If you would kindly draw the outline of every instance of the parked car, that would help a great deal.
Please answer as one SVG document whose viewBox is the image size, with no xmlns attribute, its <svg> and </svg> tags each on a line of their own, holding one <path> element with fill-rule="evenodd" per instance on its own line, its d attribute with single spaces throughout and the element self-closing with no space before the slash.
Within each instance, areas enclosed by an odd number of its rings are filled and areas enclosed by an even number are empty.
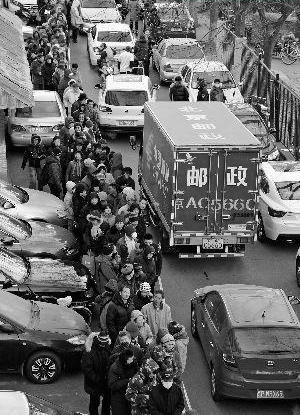
<svg viewBox="0 0 300 415">
<path fill-rule="evenodd" d="M 191 329 L 194 337 L 200 338 L 204 353 L 209 366 L 211 391 L 212 398 L 217 401 L 225 397 L 253 399 L 261 400 L 268 399 L 299 399 L 300 395 L 299 362 L 300 356 L 300 323 L 294 310 L 283 290 L 243 284 L 225 284 L 205 287 L 196 290 L 191 303 Z"/>
<path fill-rule="evenodd" d="M 223 90 L 226 98 L 226 103 L 239 102 L 244 102 L 242 95 L 231 73 L 223 63 L 216 61 L 205 61 L 195 64 L 188 64 L 183 67 L 181 72 L 189 91 L 190 102 L 197 102 L 198 86 L 198 79 L 204 79 L 207 86 L 208 92 L 210 92 L 214 79 L 218 79 L 221 81 Z"/>
<path fill-rule="evenodd" d="M 101 89 L 99 95 L 99 117 L 102 130 L 113 132 L 133 132 L 142 131 L 144 124 L 144 103 L 150 101 L 155 101 L 157 85 L 152 86 L 150 78 L 144 75 L 120 74 L 107 76 L 106 80 L 105 89 Z"/>
<path fill-rule="evenodd" d="M 86 338 L 90 331 L 89 327 L 81 316 L 71 309 L 53 304 L 26 300 L 10 293 L 0 290 L 0 372 L 5 373 L 23 373 L 32 382 L 42 384 L 53 382 L 59 377 L 64 367 L 75 366 L 80 360 Z"/>
<path fill-rule="evenodd" d="M 116 56 L 123 50 L 128 46 L 133 49 L 135 41 L 129 25 L 121 23 L 98 23 L 89 30 L 87 40 L 87 47 L 89 55 L 91 65 L 96 66 L 98 61 L 100 57 L 100 46 L 103 42 L 109 47 L 116 51 Z"/>
<path fill-rule="evenodd" d="M 1 415 L 84 415 L 78 412 L 70 412 L 58 405 L 43 398 L 38 397 L 21 391 L 7 390 L 0 390 L 0 411 Z"/>
<path fill-rule="evenodd" d="M 158 71 L 160 81 L 162 82 L 173 81 L 175 76 L 180 74 L 183 66 L 189 63 L 195 64 L 204 59 L 205 57 L 202 49 L 199 45 L 196 39 L 186 38 L 171 38 L 162 40 L 158 45 L 159 46 L 153 48 L 152 64 L 154 69 Z"/>
<path fill-rule="evenodd" d="M 33 94 L 35 106 L 31 107 L 17 108 L 13 110 L 10 110 L 7 129 L 9 139 L 12 145 L 22 147 L 29 145 L 31 141 L 32 132 L 38 134 L 41 138 L 43 144 L 50 144 L 54 136 L 59 132 L 60 128 L 64 125 L 65 113 L 62 103 L 57 92 L 56 91 L 34 90 Z"/>
<path fill-rule="evenodd" d="M 29 221 L 21 220 L 0 212 L 0 246 L 5 247 L 9 250 L 23 256 L 35 256 L 56 258 L 63 259 L 77 259 L 79 255 L 79 246 L 77 241 L 72 232 L 64 228 L 51 224 L 39 221 Z"/>
<path fill-rule="evenodd" d="M 13 185 L 0 180 L 0 212 L 4 212 L 19 219 L 30 220 L 37 220 L 61 226 L 65 226 L 65 220 L 60 216 L 64 209 L 64 202 L 52 194 L 45 192 Z"/>
<path fill-rule="evenodd" d="M 283 239 L 295 239 L 300 237 L 300 162 L 292 161 L 275 161 L 271 162 L 263 162 L 260 167 L 259 202 L 258 207 L 259 207 L 257 235 L 259 241 L 264 242 L 268 239 L 274 240 Z"/>
<path fill-rule="evenodd" d="M 276 139 L 271 133 L 269 129 L 260 115 L 253 107 L 251 104 L 245 103 L 233 103 L 228 105 L 229 108 L 234 114 L 246 127 L 262 144 L 262 156 L 264 161 L 270 161 L 279 159 L 280 155 L 279 151 L 276 145 Z"/>
<path fill-rule="evenodd" d="M 86 34 L 96 23 L 102 23 L 121 22 L 121 16 L 116 4 L 115 0 L 82 0 L 80 9 L 83 21 L 83 30 Z"/>
<path fill-rule="evenodd" d="M 156 26 L 151 30 L 151 34 L 154 39 L 173 38 L 187 37 L 188 38 L 196 38 L 196 31 L 194 21 L 192 17 L 186 4 L 182 2 L 161 2 L 159 3 L 155 3 L 155 5 L 160 23 L 158 27 Z"/>
</svg>

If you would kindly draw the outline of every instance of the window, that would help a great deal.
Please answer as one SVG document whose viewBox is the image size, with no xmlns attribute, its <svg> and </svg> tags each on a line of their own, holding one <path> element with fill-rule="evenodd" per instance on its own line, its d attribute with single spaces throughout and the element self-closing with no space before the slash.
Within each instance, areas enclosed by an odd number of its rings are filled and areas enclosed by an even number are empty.
<svg viewBox="0 0 300 415">
<path fill-rule="evenodd" d="M 198 45 L 194 44 L 182 44 L 180 45 L 171 45 L 167 47 L 165 55 L 167 58 L 174 59 L 202 59 L 204 55 L 201 49 Z"/>
<path fill-rule="evenodd" d="M 218 332 L 221 332 L 224 326 L 225 326 L 226 316 L 227 315 L 225 306 L 224 305 L 221 301 L 212 319 L 215 326 Z"/>
<path fill-rule="evenodd" d="M 130 32 L 114 31 L 99 31 L 97 35 L 97 41 L 100 42 L 131 42 L 132 38 Z"/>
<path fill-rule="evenodd" d="M 204 302 L 205 308 L 212 321 L 217 309 L 221 302 L 221 300 L 220 296 L 216 293 L 211 293 L 207 295 Z"/>
<path fill-rule="evenodd" d="M 206 83 L 207 88 L 210 89 L 214 80 L 215 79 L 219 79 L 222 84 L 222 88 L 224 89 L 231 88 L 235 88 L 236 86 L 232 76 L 230 72 L 228 71 L 196 71 L 193 73 L 192 86 L 193 89 L 197 89 L 198 81 L 198 79 L 204 79 Z"/>
<path fill-rule="evenodd" d="M 105 103 L 109 105 L 118 106 L 143 106 L 146 101 L 148 100 L 148 96 L 147 91 L 121 91 L 109 90 L 106 94 L 105 99 Z"/>
<path fill-rule="evenodd" d="M 60 117 L 61 115 L 59 107 L 57 102 L 55 101 L 36 101 L 34 107 L 30 107 L 18 108 L 16 111 L 16 117 L 23 118 L 41 118 L 56 117 Z"/>
<path fill-rule="evenodd" d="M 266 194 L 269 193 L 270 190 L 268 181 L 266 175 L 261 170 L 260 177 L 260 181 L 259 185 L 262 192 Z"/>
</svg>

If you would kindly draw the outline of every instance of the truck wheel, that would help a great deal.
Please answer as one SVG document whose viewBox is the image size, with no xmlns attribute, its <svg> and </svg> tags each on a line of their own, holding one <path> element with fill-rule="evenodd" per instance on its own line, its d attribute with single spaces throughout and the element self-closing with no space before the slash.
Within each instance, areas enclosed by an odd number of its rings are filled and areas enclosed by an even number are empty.
<svg viewBox="0 0 300 415">
<path fill-rule="evenodd" d="M 259 213 L 258 217 L 257 234 L 257 239 L 262 243 L 266 242 L 267 238 L 265 232 L 262 216 Z"/>
</svg>

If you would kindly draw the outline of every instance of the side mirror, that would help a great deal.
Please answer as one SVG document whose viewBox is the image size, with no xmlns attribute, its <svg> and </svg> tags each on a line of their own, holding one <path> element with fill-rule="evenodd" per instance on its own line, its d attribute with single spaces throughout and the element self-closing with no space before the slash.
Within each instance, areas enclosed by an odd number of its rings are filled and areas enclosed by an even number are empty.
<svg viewBox="0 0 300 415">
<path fill-rule="evenodd" d="M 137 141 L 135 136 L 130 136 L 129 141 L 129 143 L 132 149 L 135 150 L 137 147 Z"/>
</svg>

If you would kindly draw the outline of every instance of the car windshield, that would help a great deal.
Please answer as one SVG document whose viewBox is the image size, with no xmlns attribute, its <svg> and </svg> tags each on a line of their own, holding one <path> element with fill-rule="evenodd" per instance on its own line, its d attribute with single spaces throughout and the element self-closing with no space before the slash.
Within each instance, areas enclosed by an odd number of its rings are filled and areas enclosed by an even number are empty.
<svg viewBox="0 0 300 415">
<path fill-rule="evenodd" d="M 184 14 L 184 9 L 177 6 L 171 5 L 173 6 L 166 5 L 166 6 L 157 8 L 158 12 L 158 15 L 161 21 L 171 21 L 178 20 L 178 19 L 182 20 L 187 17 L 185 13 Z"/>
<path fill-rule="evenodd" d="M 112 90 L 114 91 L 107 91 L 105 98 L 105 103 L 109 105 L 118 106 L 143 106 L 146 101 L 148 100 L 148 96 L 146 91 L 118 91 Z"/>
<path fill-rule="evenodd" d="M 286 352 L 293 353 L 300 353 L 300 328 L 295 328 L 260 327 L 256 328 L 239 328 L 234 330 L 234 342 L 237 349 L 240 353 L 282 353 Z"/>
<path fill-rule="evenodd" d="M 300 200 L 300 182 L 298 181 L 284 181 L 280 182 L 276 182 L 275 184 L 278 192 L 282 200 Z"/>
<path fill-rule="evenodd" d="M 202 59 L 203 57 L 203 53 L 200 47 L 194 44 L 193 45 L 184 44 L 180 45 L 172 45 L 166 48 L 166 56 L 167 58 L 178 59 Z"/>
<path fill-rule="evenodd" d="M 224 89 L 231 88 L 235 88 L 236 86 L 232 76 L 230 72 L 228 71 L 209 71 L 205 72 L 195 71 L 193 74 L 191 87 L 194 89 L 197 89 L 198 81 L 198 79 L 204 79 L 206 83 L 207 88 L 210 89 L 212 86 L 212 84 L 215 79 L 219 79 L 222 84 L 222 88 Z"/>
<path fill-rule="evenodd" d="M 267 130 L 264 124 L 260 119 L 260 118 L 252 116 L 248 117 L 249 116 L 240 116 L 238 117 L 241 121 L 252 134 L 256 136 L 264 136 L 268 134 Z"/>
<path fill-rule="evenodd" d="M 61 115 L 60 110 L 57 102 L 55 101 L 37 101 L 39 102 L 35 102 L 35 107 L 31 107 L 17 108 L 15 116 L 19 118 L 39 118 L 60 117 Z"/>
<path fill-rule="evenodd" d="M 116 31 L 99 31 L 97 37 L 97 41 L 100 42 L 131 42 L 132 40 L 130 32 Z"/>
<path fill-rule="evenodd" d="M 27 203 L 29 199 L 29 196 L 27 192 L 23 189 L 19 187 L 11 185 L 7 183 L 0 182 L 0 197 L 4 197 L 3 198 L 13 202 L 14 203 L 16 199 L 18 203 Z"/>
<path fill-rule="evenodd" d="M 0 289 L 0 319 L 5 321 L 7 320 L 15 323 L 24 327 L 28 327 L 30 323 L 31 317 L 31 302 L 23 299 L 21 297 L 5 292 L 1 293 Z"/>
<path fill-rule="evenodd" d="M 114 0 L 84 0 L 82 3 L 82 8 L 115 8 L 116 6 L 116 4 Z"/>
</svg>

